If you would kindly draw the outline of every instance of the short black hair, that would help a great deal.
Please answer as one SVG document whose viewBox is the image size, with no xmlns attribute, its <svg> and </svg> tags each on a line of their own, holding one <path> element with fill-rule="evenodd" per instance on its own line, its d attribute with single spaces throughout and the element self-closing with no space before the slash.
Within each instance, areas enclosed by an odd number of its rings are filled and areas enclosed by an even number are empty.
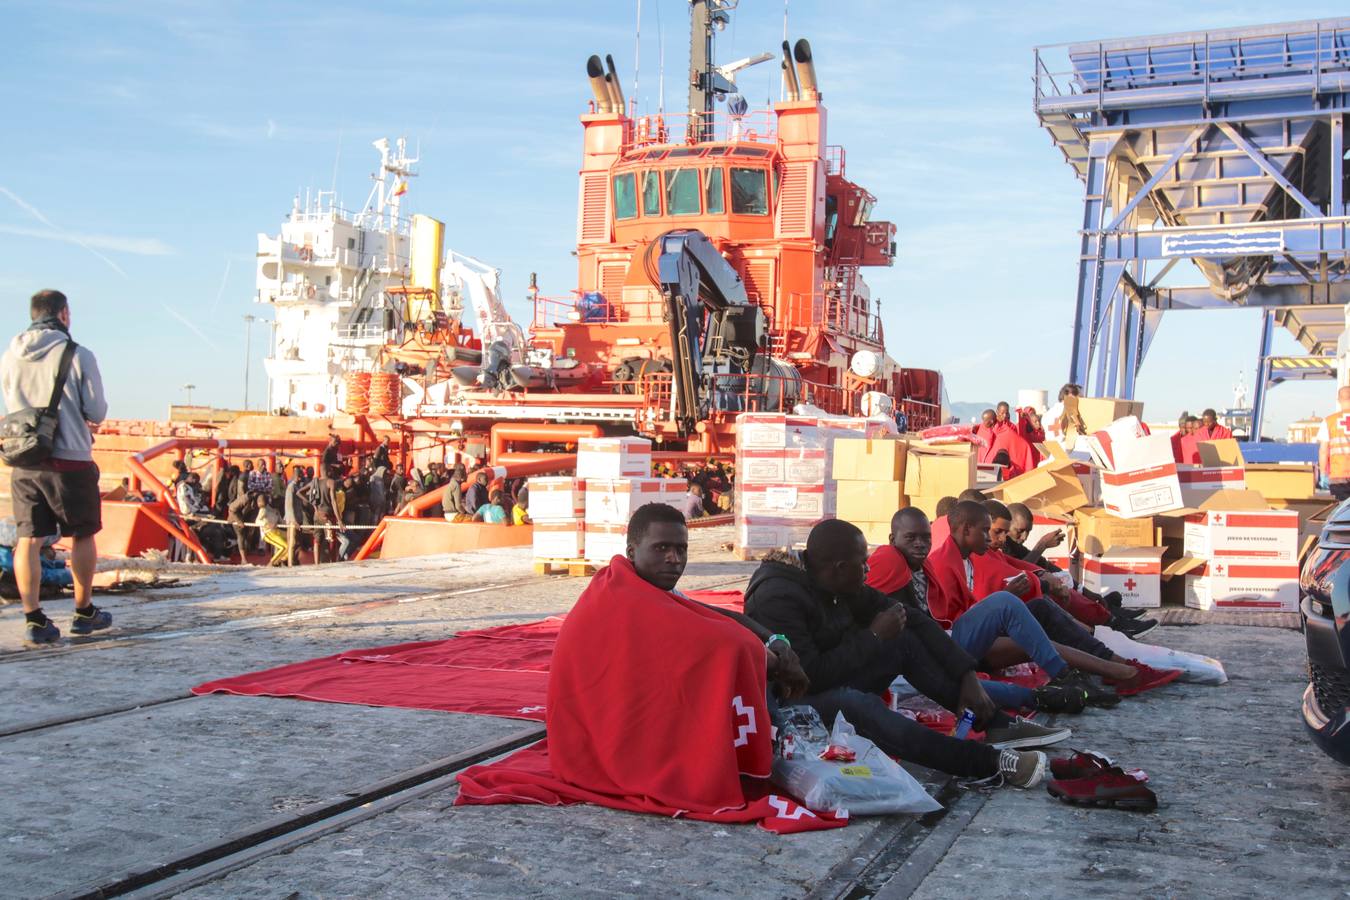
<svg viewBox="0 0 1350 900">
<path fill-rule="evenodd" d="M 688 527 L 685 517 L 679 509 L 663 503 L 649 503 L 638 508 L 632 515 L 628 523 L 627 542 L 629 546 L 635 546 L 641 542 L 652 525 L 658 523 L 677 524 Z"/>
<path fill-rule="evenodd" d="M 1074 383 L 1067 383 L 1059 390 L 1058 398 L 1061 402 L 1068 396 L 1081 396 L 1081 386 Z"/>
<path fill-rule="evenodd" d="M 837 562 L 844 558 L 844 554 L 855 549 L 857 540 L 864 537 L 862 531 L 850 522 L 840 519 L 825 519 L 815 525 L 809 534 L 806 544 L 806 554 L 814 565 L 823 566 Z"/>
<path fill-rule="evenodd" d="M 984 506 L 990 515 L 991 519 L 1006 519 L 1011 521 L 1012 516 L 1008 507 L 999 501 L 991 499 L 984 501 Z"/>
<path fill-rule="evenodd" d="M 921 519 L 927 522 L 927 517 L 923 510 L 917 507 L 910 506 L 899 510 L 892 516 L 890 530 L 894 533 L 900 530 L 907 519 Z"/>
<path fill-rule="evenodd" d="M 1023 521 L 1029 524 L 1034 523 L 1034 516 L 1029 507 L 1022 503 L 1009 503 L 1008 509 L 1012 516 L 1014 521 Z"/>
<path fill-rule="evenodd" d="M 51 289 L 44 289 L 33 294 L 30 301 L 30 317 L 32 321 L 50 317 L 55 317 L 68 308 L 68 300 L 65 294 L 59 291 Z"/>
<path fill-rule="evenodd" d="M 955 505 L 958 501 L 956 497 L 952 496 L 945 496 L 938 501 L 935 507 L 935 515 L 938 517 L 945 517 Z"/>
<path fill-rule="evenodd" d="M 987 498 L 984 492 L 975 488 L 968 488 L 960 493 L 957 498 L 958 501 L 967 501 L 984 502 Z"/>
<path fill-rule="evenodd" d="M 1212 408 L 1207 408 L 1202 411 L 1202 416 L 1208 416 L 1212 417 L 1217 418 L 1217 412 Z"/>
<path fill-rule="evenodd" d="M 968 525 L 975 525 L 989 516 L 988 511 L 982 503 L 968 500 L 963 500 L 958 502 L 948 515 L 948 521 L 952 530 Z"/>
</svg>

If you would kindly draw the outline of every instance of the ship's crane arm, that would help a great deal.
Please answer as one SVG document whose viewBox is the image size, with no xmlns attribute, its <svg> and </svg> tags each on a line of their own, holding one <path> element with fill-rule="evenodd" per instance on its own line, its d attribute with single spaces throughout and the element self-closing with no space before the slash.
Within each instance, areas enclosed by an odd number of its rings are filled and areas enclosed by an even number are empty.
<svg viewBox="0 0 1350 900">
<path fill-rule="evenodd" d="M 685 433 L 708 414 L 712 391 L 710 381 L 718 374 L 746 373 L 764 341 L 765 327 L 763 311 L 749 301 L 742 279 L 702 232 L 691 229 L 666 232 L 654 241 L 649 251 L 657 253 L 655 278 L 664 298 L 672 345 L 672 366 L 675 418 Z"/>
<path fill-rule="evenodd" d="M 444 273 L 457 283 L 473 308 L 476 330 L 485 351 L 494 344 L 503 343 L 513 365 L 522 363 L 526 342 L 522 329 L 511 318 L 500 298 L 500 270 L 472 257 L 452 251 L 447 254 L 444 266 Z"/>
</svg>

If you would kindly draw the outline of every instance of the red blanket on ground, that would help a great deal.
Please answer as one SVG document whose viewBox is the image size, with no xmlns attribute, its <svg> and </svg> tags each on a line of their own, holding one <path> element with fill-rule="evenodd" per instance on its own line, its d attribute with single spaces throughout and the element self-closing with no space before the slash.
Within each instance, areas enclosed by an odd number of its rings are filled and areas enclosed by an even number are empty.
<svg viewBox="0 0 1350 900">
<path fill-rule="evenodd" d="M 560 629 L 550 669 L 547 706 L 548 741 L 498 763 L 474 767 L 461 774 L 458 804 L 521 802 L 556 804 L 591 802 L 615 808 L 724 822 L 756 821 L 775 832 L 842 826 L 845 822 L 808 814 L 792 801 L 769 793 L 766 779 L 772 767 L 771 729 L 766 702 L 766 656 L 762 644 L 742 626 L 677 594 L 661 590 L 642 580 L 627 560 L 617 556 L 593 578 Z M 757 784 L 743 785 L 742 776 L 762 780 Z"/>
</svg>

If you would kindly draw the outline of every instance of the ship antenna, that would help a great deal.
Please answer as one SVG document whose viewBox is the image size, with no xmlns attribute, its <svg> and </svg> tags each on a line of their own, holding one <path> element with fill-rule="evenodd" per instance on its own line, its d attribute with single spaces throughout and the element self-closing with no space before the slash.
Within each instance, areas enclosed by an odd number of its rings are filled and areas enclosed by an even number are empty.
<svg viewBox="0 0 1350 900">
<path fill-rule="evenodd" d="M 635 38 L 634 61 L 634 78 L 632 95 L 635 103 L 639 102 L 639 73 L 641 37 L 641 25 L 642 5 L 641 0 L 636 0 L 636 19 Z"/>
<path fill-rule="evenodd" d="M 661 7 L 658 2 L 656 5 L 659 51 L 658 68 L 659 72 L 658 83 L 658 115 L 664 116 L 664 52 L 665 48 L 663 27 L 660 13 Z"/>
</svg>

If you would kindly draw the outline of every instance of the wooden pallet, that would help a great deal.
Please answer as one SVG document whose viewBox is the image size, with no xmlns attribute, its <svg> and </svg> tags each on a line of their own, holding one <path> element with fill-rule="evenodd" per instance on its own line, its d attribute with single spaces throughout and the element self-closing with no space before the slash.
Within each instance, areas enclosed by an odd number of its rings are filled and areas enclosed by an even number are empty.
<svg viewBox="0 0 1350 900">
<path fill-rule="evenodd" d="M 583 559 L 534 559 L 534 572 L 538 575 L 564 575 L 572 577 L 584 577 L 594 575 L 599 567 L 596 563 L 587 561 Z"/>
</svg>

